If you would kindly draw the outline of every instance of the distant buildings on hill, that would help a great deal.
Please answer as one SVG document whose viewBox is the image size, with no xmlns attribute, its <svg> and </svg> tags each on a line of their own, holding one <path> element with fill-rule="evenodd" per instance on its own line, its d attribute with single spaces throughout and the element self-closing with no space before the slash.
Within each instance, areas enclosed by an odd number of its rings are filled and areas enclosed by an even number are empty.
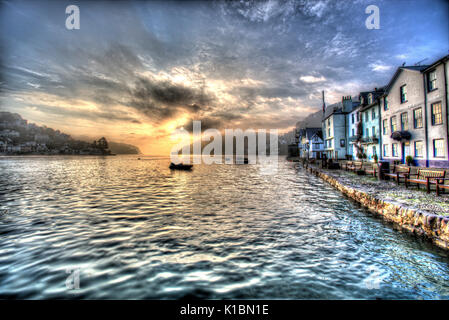
<svg viewBox="0 0 449 320">
<path fill-rule="evenodd" d="M 107 155 L 111 154 L 107 141 L 104 137 L 91 143 L 72 139 L 69 135 L 63 133 L 58 130 L 45 127 L 41 127 L 34 124 L 30 124 L 18 114 L 7 112 L 0 112 L 0 154 L 8 155 L 31 154 L 68 154 L 91 155 Z"/>
</svg>

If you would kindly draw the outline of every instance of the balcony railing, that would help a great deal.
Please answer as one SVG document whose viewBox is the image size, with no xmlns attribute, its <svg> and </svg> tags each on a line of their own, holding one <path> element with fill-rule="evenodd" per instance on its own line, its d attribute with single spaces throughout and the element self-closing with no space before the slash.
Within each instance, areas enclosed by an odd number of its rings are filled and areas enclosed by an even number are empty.
<svg viewBox="0 0 449 320">
<path fill-rule="evenodd" d="M 377 143 L 379 142 L 379 138 L 376 136 L 373 136 L 369 137 L 363 137 L 362 139 L 362 143 L 368 144 L 373 143 Z"/>
<path fill-rule="evenodd" d="M 350 136 L 349 139 L 350 142 L 354 142 L 358 140 L 359 138 L 360 140 L 360 136 L 356 135 L 352 136 Z"/>
</svg>

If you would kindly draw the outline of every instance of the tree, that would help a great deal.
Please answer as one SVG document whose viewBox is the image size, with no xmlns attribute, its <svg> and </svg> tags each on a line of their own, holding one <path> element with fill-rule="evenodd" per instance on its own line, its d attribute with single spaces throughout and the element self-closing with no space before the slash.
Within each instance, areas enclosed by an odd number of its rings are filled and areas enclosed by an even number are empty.
<svg viewBox="0 0 449 320">
<path fill-rule="evenodd" d="M 103 137 L 99 139 L 97 143 L 99 149 L 104 150 L 108 149 L 108 143 L 105 137 Z"/>
</svg>

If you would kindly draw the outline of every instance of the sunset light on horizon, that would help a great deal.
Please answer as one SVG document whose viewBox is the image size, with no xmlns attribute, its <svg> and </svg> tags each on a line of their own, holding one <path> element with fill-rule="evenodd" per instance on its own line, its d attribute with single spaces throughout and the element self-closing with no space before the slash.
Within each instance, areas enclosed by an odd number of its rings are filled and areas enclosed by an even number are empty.
<svg viewBox="0 0 449 320">
<path fill-rule="evenodd" d="M 201 120 L 205 128 L 278 129 L 282 133 L 291 130 L 299 120 L 321 108 L 321 90 L 325 91 L 327 104 L 336 102 L 349 93 L 355 95 L 362 90 L 371 90 L 379 83 L 385 83 L 403 62 L 414 63 L 426 58 L 430 61 L 448 52 L 439 45 L 448 39 L 448 27 L 432 25 L 443 17 L 447 5 L 437 1 L 432 7 L 418 1 L 410 2 L 408 11 L 403 12 L 399 1 L 377 1 L 382 7 L 381 30 L 368 30 L 364 25 L 366 1 L 296 1 L 238 2 L 204 1 L 168 2 L 150 1 L 120 2 L 80 1 L 80 30 L 68 30 L 64 27 L 66 1 L 2 1 L 0 25 L 2 29 L 1 38 L 2 51 L 0 104 L 2 110 L 16 112 L 32 122 L 54 128 L 78 138 L 92 140 L 106 135 L 110 140 L 137 145 L 144 154 L 168 155 L 171 145 L 169 137 L 174 129 L 188 125 L 193 120 Z M 398 26 L 394 23 L 399 19 L 406 21 L 417 12 L 416 23 Z M 434 6 L 440 6 L 443 10 L 434 10 Z"/>
</svg>

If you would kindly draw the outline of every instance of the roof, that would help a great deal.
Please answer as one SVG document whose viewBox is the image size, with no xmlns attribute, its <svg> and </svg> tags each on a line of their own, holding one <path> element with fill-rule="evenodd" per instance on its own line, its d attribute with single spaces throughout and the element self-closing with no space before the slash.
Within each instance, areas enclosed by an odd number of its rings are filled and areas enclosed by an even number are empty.
<svg viewBox="0 0 449 320">
<path fill-rule="evenodd" d="M 372 107 L 378 103 L 379 98 L 380 98 L 384 95 L 385 91 L 385 87 L 380 87 L 382 88 L 375 88 L 378 90 L 367 92 L 363 92 L 366 93 L 366 101 L 368 96 L 371 93 L 373 97 L 373 101 L 371 104 L 367 104 L 361 105 L 360 111 L 364 111 Z"/>
<path fill-rule="evenodd" d="M 306 137 L 307 140 L 311 140 L 311 139 L 314 135 L 318 135 L 321 139 L 322 137 L 322 133 L 321 128 L 317 127 L 318 128 L 309 128 L 299 129 L 297 132 L 300 138 L 301 137 Z"/>
<path fill-rule="evenodd" d="M 420 72 L 428 68 L 430 66 L 426 65 L 422 65 L 424 66 L 404 66 L 398 67 L 395 73 L 391 79 L 387 86 L 385 86 L 385 93 L 388 93 L 390 89 L 398 77 L 402 70 L 408 70 Z"/>
<path fill-rule="evenodd" d="M 360 106 L 360 101 L 353 101 L 353 106 L 351 111 L 349 112 L 351 113 L 355 111 L 360 108 L 361 104 Z"/>
<path fill-rule="evenodd" d="M 424 65 L 420 66 L 406 66 L 400 67 L 400 68 L 412 70 L 419 71 L 421 71 L 427 68 L 429 66 L 427 65 Z"/>
<path fill-rule="evenodd" d="M 306 133 L 306 137 L 308 140 L 312 140 L 311 139 L 315 134 L 320 133 L 321 133 L 322 128 L 321 130 L 321 128 L 307 128 L 305 129 Z"/>
<path fill-rule="evenodd" d="M 330 115 L 335 114 L 341 114 L 343 109 L 343 105 L 342 102 L 338 102 L 330 105 L 326 107 L 324 115 L 324 119 L 328 118 Z"/>
<path fill-rule="evenodd" d="M 449 60 L 449 55 L 447 55 L 443 57 L 436 61 L 430 65 L 429 65 L 424 69 L 420 71 L 422 72 L 426 72 L 438 65 L 445 62 Z"/>
</svg>

